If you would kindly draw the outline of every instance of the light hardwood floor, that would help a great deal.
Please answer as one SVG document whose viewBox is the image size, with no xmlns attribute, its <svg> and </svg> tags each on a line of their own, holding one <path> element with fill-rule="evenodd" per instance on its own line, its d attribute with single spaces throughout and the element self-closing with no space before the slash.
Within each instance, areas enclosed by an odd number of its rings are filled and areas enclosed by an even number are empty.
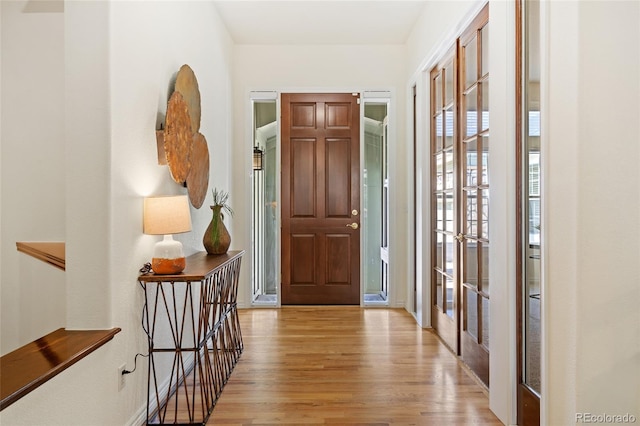
<svg viewBox="0 0 640 426">
<path fill-rule="evenodd" d="M 488 398 L 484 391 L 468 374 L 452 354 L 431 331 L 421 329 L 406 311 L 399 309 L 363 309 L 359 307 L 285 307 L 278 309 L 240 310 L 240 317 L 245 349 L 208 422 L 217 425 L 331 424 L 336 425 L 431 425 L 502 424 L 488 408 Z"/>
</svg>

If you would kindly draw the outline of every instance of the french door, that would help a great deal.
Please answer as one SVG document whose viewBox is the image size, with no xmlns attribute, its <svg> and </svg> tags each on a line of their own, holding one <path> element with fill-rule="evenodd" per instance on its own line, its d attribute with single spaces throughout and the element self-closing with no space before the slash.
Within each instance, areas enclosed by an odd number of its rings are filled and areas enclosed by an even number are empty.
<svg viewBox="0 0 640 426">
<path fill-rule="evenodd" d="M 439 335 L 485 384 L 489 386 L 489 282 L 489 115 L 488 6 L 486 6 L 431 72 L 431 141 L 432 273 L 432 325 Z"/>
</svg>

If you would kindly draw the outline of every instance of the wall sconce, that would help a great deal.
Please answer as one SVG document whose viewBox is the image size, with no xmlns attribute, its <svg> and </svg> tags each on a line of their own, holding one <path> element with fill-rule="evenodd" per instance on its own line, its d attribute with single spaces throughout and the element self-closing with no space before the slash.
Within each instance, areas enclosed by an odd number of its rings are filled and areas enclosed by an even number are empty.
<svg viewBox="0 0 640 426">
<path fill-rule="evenodd" d="M 257 146 L 255 146 L 253 150 L 253 170 L 255 171 L 259 170 L 263 170 L 263 164 L 264 152 Z"/>
<path fill-rule="evenodd" d="M 173 239 L 172 234 L 188 232 L 192 229 L 188 198 L 185 194 L 178 196 L 165 196 L 144 198 L 143 233 L 151 235 L 164 235 L 164 239 L 156 243 L 153 254 L 152 263 L 152 268 L 155 274 L 177 274 L 184 270 L 186 263 L 182 243 Z"/>
</svg>

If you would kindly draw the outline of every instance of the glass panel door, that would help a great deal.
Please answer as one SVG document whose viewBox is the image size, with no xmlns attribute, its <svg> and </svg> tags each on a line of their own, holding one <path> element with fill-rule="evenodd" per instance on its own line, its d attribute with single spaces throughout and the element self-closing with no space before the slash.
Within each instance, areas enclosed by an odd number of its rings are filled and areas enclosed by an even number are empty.
<svg viewBox="0 0 640 426">
<path fill-rule="evenodd" d="M 461 132 L 460 159 L 461 203 L 460 230 L 456 237 L 461 247 L 460 275 L 463 289 L 461 324 L 461 354 L 463 359 L 488 387 L 489 377 L 489 234 L 489 196 L 490 192 L 489 177 L 489 83 L 487 42 L 489 30 L 488 17 L 480 16 L 481 20 L 477 21 L 460 39 L 461 81 L 465 84 L 461 88 Z"/>
<path fill-rule="evenodd" d="M 458 289 L 457 283 L 458 246 L 455 242 L 458 219 L 457 212 L 456 145 L 458 118 L 455 113 L 457 105 L 456 88 L 457 74 L 456 59 L 456 50 L 454 46 L 445 56 L 441 62 L 431 70 L 431 171 L 431 195 L 432 241 L 431 245 L 432 267 L 431 273 L 432 283 L 432 300 L 431 313 L 432 327 L 457 355 L 458 352 Z"/>
<path fill-rule="evenodd" d="M 524 149 L 525 153 L 523 167 L 523 189 L 526 200 L 523 206 L 524 217 L 523 224 L 525 243 L 525 284 L 526 288 L 524 304 L 525 310 L 525 383 L 538 394 L 540 393 L 540 322 L 541 301 L 540 280 L 541 275 L 540 252 L 541 240 L 540 236 L 541 222 L 540 210 L 541 204 L 540 163 L 540 98 L 538 30 L 539 26 L 539 9 L 540 5 L 538 1 L 527 1 L 525 7 L 525 14 L 528 20 L 526 39 L 526 59 L 527 72 L 525 79 L 527 84 L 524 99 L 526 118 L 523 122 L 524 126 Z"/>
<path fill-rule="evenodd" d="M 517 32 L 520 36 L 517 88 L 519 95 L 518 161 L 519 167 L 518 177 L 521 191 L 518 197 L 518 207 L 521 214 L 519 219 L 518 318 L 518 371 L 519 375 L 518 392 L 518 423 L 525 425 L 540 425 L 541 363 L 541 305 L 543 301 L 541 290 L 541 247 L 543 243 L 541 236 L 541 204 L 543 196 L 540 177 L 542 158 L 540 147 L 540 56 L 539 52 L 540 22 L 540 2 L 536 0 L 517 1 Z"/>
</svg>

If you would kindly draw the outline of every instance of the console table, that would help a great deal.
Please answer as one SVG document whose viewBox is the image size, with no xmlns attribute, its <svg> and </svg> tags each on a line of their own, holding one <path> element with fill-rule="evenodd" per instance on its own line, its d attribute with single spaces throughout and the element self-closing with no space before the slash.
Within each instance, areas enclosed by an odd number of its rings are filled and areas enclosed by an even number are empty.
<svg viewBox="0 0 640 426">
<path fill-rule="evenodd" d="M 175 275 L 157 275 L 153 273 L 139 276 L 139 282 L 144 291 L 145 301 L 142 320 L 143 328 L 148 338 L 149 361 L 148 376 L 147 424 L 205 425 L 243 350 L 243 343 L 237 311 L 237 292 L 241 261 L 244 251 L 231 251 L 222 255 L 212 255 L 202 252 L 187 257 L 185 271 Z"/>
</svg>

